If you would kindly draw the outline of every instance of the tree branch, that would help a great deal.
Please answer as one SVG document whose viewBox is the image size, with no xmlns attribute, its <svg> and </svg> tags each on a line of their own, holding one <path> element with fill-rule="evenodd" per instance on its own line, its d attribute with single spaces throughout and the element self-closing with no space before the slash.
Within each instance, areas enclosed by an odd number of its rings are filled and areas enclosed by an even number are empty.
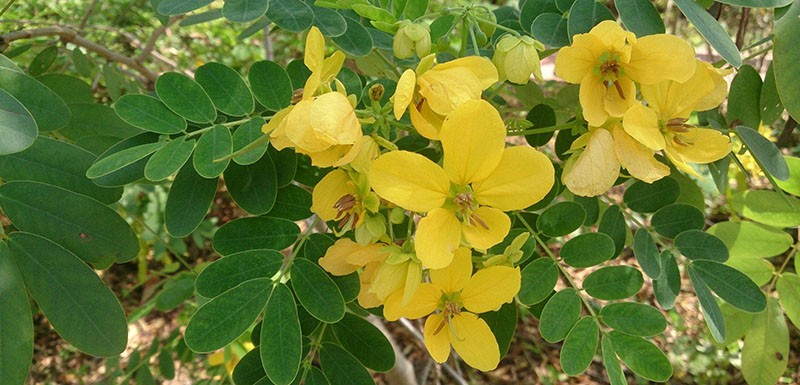
<svg viewBox="0 0 800 385">
<path fill-rule="evenodd" d="M 153 51 L 155 45 L 158 40 L 167 30 L 171 26 L 181 18 L 179 17 L 173 17 L 165 24 L 159 25 L 151 34 L 141 52 L 135 59 L 139 63 L 146 61 Z"/>
<path fill-rule="evenodd" d="M 48 36 L 59 36 L 62 41 L 71 43 L 91 51 L 108 60 L 122 64 L 139 73 L 149 83 L 154 83 L 158 75 L 147 68 L 140 62 L 130 57 L 112 51 L 105 47 L 79 36 L 76 30 L 68 28 L 56 27 L 50 27 L 48 28 L 43 28 L 15 31 L 0 36 L 0 52 L 5 51 L 8 47 L 9 43 L 17 40 Z"/>
</svg>

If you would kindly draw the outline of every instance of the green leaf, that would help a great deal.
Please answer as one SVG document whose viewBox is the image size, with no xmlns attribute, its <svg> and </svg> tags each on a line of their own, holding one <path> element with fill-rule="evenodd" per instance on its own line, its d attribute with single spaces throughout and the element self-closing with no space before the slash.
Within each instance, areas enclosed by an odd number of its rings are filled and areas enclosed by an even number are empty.
<svg viewBox="0 0 800 385">
<path fill-rule="evenodd" d="M 94 103 L 93 91 L 90 85 L 83 80 L 74 76 L 58 73 L 49 73 L 37 77 L 36 79 L 59 95 L 67 104 L 84 103 Z"/>
<path fill-rule="evenodd" d="M 123 352 L 127 344 L 127 325 L 125 315 L 118 300 L 91 268 L 69 251 L 47 239 L 34 234 L 16 232 L 9 235 L 9 246 L 27 288 L 47 318 L 62 338 L 80 350 L 91 355 L 103 357 L 112 357 Z"/>
<path fill-rule="evenodd" d="M 268 109 L 272 111 L 277 111 L 290 105 L 294 88 L 286 71 L 279 65 L 271 61 L 259 61 L 252 64 L 248 73 L 248 79 L 254 95 L 257 100 Z"/>
<path fill-rule="evenodd" d="M 291 32 L 302 32 L 308 29 L 312 25 L 314 18 L 314 14 L 310 6 L 300 0 L 269 0 L 269 8 L 266 13 L 267 18 L 284 30 Z"/>
<path fill-rule="evenodd" d="M 566 235 L 576 230 L 583 224 L 586 214 L 582 206 L 578 203 L 570 201 L 564 201 L 556 204 L 543 211 L 536 221 L 536 228 L 543 234 L 552 237 L 556 237 Z"/>
<path fill-rule="evenodd" d="M 266 17 L 261 17 L 247 27 L 237 36 L 237 40 L 241 42 L 250 37 L 262 31 L 270 25 L 270 20 Z"/>
<path fill-rule="evenodd" d="M 540 258 L 533 261 L 524 268 L 521 273 L 521 287 L 517 296 L 520 303 L 530 306 L 544 301 L 550 294 L 553 290 L 558 280 L 559 272 L 555 262 L 551 259 L 547 258 Z"/>
<path fill-rule="evenodd" d="M 342 15 L 333 10 L 326 8 L 315 6 L 311 6 L 314 13 L 314 20 L 313 25 L 318 27 L 323 35 L 329 37 L 337 37 L 342 35 L 346 32 L 347 26 L 346 21 Z"/>
<path fill-rule="evenodd" d="M 23 181 L 11 181 L 0 187 L 0 203 L 5 213 L 17 229 L 41 235 L 50 239 L 58 240 L 59 244 L 85 261 L 95 263 L 111 258 L 118 262 L 128 262 L 139 253 L 139 242 L 135 234 L 126 221 L 119 216 L 116 211 L 91 198 L 57 187 L 37 182 Z"/>
<path fill-rule="evenodd" d="M 259 278 L 270 278 L 278 272 L 284 260 L 284 256 L 275 250 L 255 249 L 232 254 L 216 261 L 207 266 L 196 278 L 195 285 L 197 293 L 207 298 L 216 297 L 246 281 Z"/>
<path fill-rule="evenodd" d="M 675 3 L 703 37 L 728 63 L 735 67 L 741 66 L 742 62 L 741 56 L 736 46 L 728 34 L 714 17 L 692 0 L 675 0 Z"/>
<path fill-rule="evenodd" d="M 3 90 L 4 100 L 10 95 L 26 108 L 35 121 L 39 131 L 43 132 L 55 130 L 66 126 L 69 121 L 71 114 L 70 110 L 62 99 L 57 94 L 35 79 L 25 74 L 6 67 L 0 67 L 0 90 Z M 6 101 L 0 107 L 6 109 L 10 104 Z"/>
<path fill-rule="evenodd" d="M 82 51 L 80 47 L 75 47 L 72 51 L 72 61 L 74 65 L 76 70 L 81 76 L 86 77 L 90 77 L 92 74 L 92 64 L 86 56 Z"/>
<path fill-rule="evenodd" d="M 770 297 L 766 311 L 756 315 L 750 327 L 745 336 L 744 345 L 742 349 L 742 374 L 749 385 L 773 385 L 779 380 L 787 368 L 790 344 L 789 330 L 777 300 Z"/>
<path fill-rule="evenodd" d="M 786 196 L 774 191 L 764 190 L 753 190 L 731 196 L 731 204 L 735 210 L 745 217 L 764 224 L 779 227 L 795 227 L 800 225 L 800 199 L 790 196 Z"/>
<path fill-rule="evenodd" d="M 540 15 L 544 13 L 562 13 L 557 7 L 555 0 L 527 0 L 520 3 L 520 9 L 519 20 L 524 29 L 529 29 L 534 20 Z"/>
<path fill-rule="evenodd" d="M 95 179 L 111 174 L 135 163 L 147 157 L 161 148 L 165 146 L 166 142 L 158 142 L 154 143 L 150 143 L 124 149 L 116 153 L 112 153 L 97 160 L 86 172 L 86 178 Z"/>
<path fill-rule="evenodd" d="M 15 263 L 5 242 L 0 242 L 0 319 L 2 323 L 0 330 L 0 377 L 6 383 L 13 385 L 25 383 L 33 357 L 33 342 L 34 335 L 32 315 L 27 292 L 20 271 Z"/>
<path fill-rule="evenodd" d="M 0 135 L 3 139 L 0 143 L 0 155 L 6 155 L 20 152 L 30 147 L 36 139 L 38 134 L 38 128 L 33 116 L 18 100 L 4 90 L 0 89 Z"/>
<path fill-rule="evenodd" d="M 791 4 L 793 0 L 721 0 L 720 3 L 728 4 L 736 6 L 744 7 L 759 8 L 776 8 L 785 6 Z"/>
<path fill-rule="evenodd" d="M 797 43 L 800 39 L 800 30 L 796 26 L 797 19 L 800 14 L 800 4 L 794 2 L 782 17 L 775 21 L 775 29 L 773 53 L 774 57 L 774 72 L 777 89 L 780 98 L 790 115 L 797 120 L 800 116 L 800 97 L 795 86 L 800 83 L 800 73 L 795 69 L 800 58 L 800 47 Z"/>
<path fill-rule="evenodd" d="M 684 204 L 671 204 L 660 209 L 651 217 L 651 224 L 656 232 L 665 237 L 670 238 L 675 238 L 680 232 L 696 229 L 698 230 L 703 228 L 705 221 L 703 213 L 695 207 Z"/>
<path fill-rule="evenodd" d="M 352 314 L 346 314 L 342 320 L 333 325 L 333 331 L 341 345 L 344 348 L 352 354 L 365 366 L 370 369 L 380 372 L 385 372 L 390 370 L 394 367 L 395 357 L 394 351 L 391 345 L 382 332 L 368 321 Z"/>
<path fill-rule="evenodd" d="M 424 15 L 428 7 L 429 0 L 408 0 L 404 9 L 404 15 L 409 19 L 415 19 L 420 17 Z"/>
<path fill-rule="evenodd" d="M 761 124 L 760 109 L 760 98 L 762 86 L 762 81 L 758 72 L 752 67 L 748 65 L 742 65 L 731 83 L 728 100 L 729 106 L 727 120 L 738 125 L 750 127 L 757 127 Z"/>
<path fill-rule="evenodd" d="M 302 358 L 302 337 L 295 300 L 289 288 L 283 284 L 277 284 L 267 305 L 261 329 L 259 349 L 262 364 L 267 375 L 272 383 L 279 385 L 289 385 L 297 375 Z"/>
<path fill-rule="evenodd" d="M 270 140 L 264 140 L 265 135 L 262 131 L 262 127 L 265 123 L 264 119 L 259 117 L 255 117 L 237 128 L 232 135 L 233 153 L 234 153 L 248 146 L 256 146 L 251 148 L 247 152 L 234 156 L 233 161 L 240 165 L 247 165 L 255 163 L 265 154 Z M 258 142 L 261 144 L 255 145 L 254 142 Z"/>
<path fill-rule="evenodd" d="M 795 326 L 800 325 L 800 278 L 797 274 L 789 273 L 784 273 L 778 280 L 776 286 L 780 302 L 786 314 L 795 325 Z"/>
<path fill-rule="evenodd" d="M 288 186 L 278 189 L 275 204 L 267 214 L 272 217 L 283 218 L 295 221 L 306 219 L 312 215 L 310 209 L 312 202 L 312 194 L 300 187 L 293 185 Z"/>
<path fill-rule="evenodd" d="M 751 324 L 755 314 L 742 311 L 724 302 L 720 304 L 720 308 L 723 314 L 724 322 L 726 333 L 725 340 L 720 344 L 723 346 L 728 346 L 733 343 L 744 337 Z"/>
<path fill-rule="evenodd" d="M 610 327 L 616 330 L 629 334 L 645 337 L 658 335 L 664 331 L 667 325 L 665 317 L 658 309 L 646 304 L 635 302 L 622 302 L 607 305 L 601 309 L 600 316 L 603 322 Z"/>
<path fill-rule="evenodd" d="M 575 289 L 563 289 L 551 297 L 544 307 L 541 314 L 539 325 L 539 331 L 543 338 L 548 342 L 553 343 L 558 342 L 565 338 L 574 325 L 580 317 L 581 309 L 581 300 L 578 293 Z"/>
<path fill-rule="evenodd" d="M 233 371 L 232 375 L 233 383 L 236 385 L 254 385 L 266 377 L 266 374 L 261 363 L 260 352 L 260 348 L 258 349 L 254 349 L 246 353 L 239 361 Z M 274 298 L 274 292 L 272 298 Z"/>
<path fill-rule="evenodd" d="M 193 315 L 188 324 L 185 331 L 185 341 L 187 346 L 194 351 L 200 353 L 212 352 L 229 344 L 246 331 L 253 323 L 266 305 L 273 288 L 272 281 L 268 278 L 261 278 L 247 281 L 227 291 L 201 306 Z"/>
<path fill-rule="evenodd" d="M 653 280 L 654 294 L 658 302 L 662 309 L 668 310 L 673 308 L 675 300 L 680 293 L 681 285 L 681 279 L 680 272 L 674 257 L 669 250 L 663 250 L 659 257 L 661 261 L 662 273 L 658 278 Z"/>
<path fill-rule="evenodd" d="M 30 76 L 38 76 L 46 72 L 53 64 L 58 55 L 58 46 L 48 46 L 40 51 L 31 61 L 28 72 Z"/>
<path fill-rule="evenodd" d="M 800 196 L 800 158 L 791 156 L 784 155 L 784 158 L 787 164 L 789 171 L 790 177 L 784 181 L 776 180 L 778 187 L 787 192 L 791 194 L 796 196 Z"/>
<path fill-rule="evenodd" d="M 703 191 L 693 179 L 681 173 L 671 173 L 673 174 L 669 177 L 677 180 L 680 187 L 680 195 L 676 203 L 681 203 L 690 205 L 695 207 L 702 211 L 705 211 L 705 200 Z"/>
<path fill-rule="evenodd" d="M 391 13 L 384 9 L 368 4 L 358 3 L 351 6 L 352 10 L 358 14 L 358 15 L 367 19 L 392 24 L 396 22 L 395 17 Z"/>
<path fill-rule="evenodd" d="M 335 323 L 343 318 L 345 310 L 345 304 L 341 293 L 336 285 L 326 272 L 317 265 L 305 259 L 299 258 L 295 259 L 291 269 L 291 284 L 300 303 L 311 315 L 320 320 L 327 323 Z"/>
<path fill-rule="evenodd" d="M 159 77 L 155 83 L 155 89 L 158 96 L 165 105 L 175 113 L 192 122 L 199 123 L 211 123 L 216 119 L 217 115 L 214 105 L 209 97 L 200 84 L 185 75 L 175 72 L 166 72 Z"/>
<path fill-rule="evenodd" d="M 793 243 L 792 237 L 780 230 L 769 226 L 747 221 L 737 222 L 728 222 L 715 223 L 707 232 L 721 239 L 728 248 L 731 259 L 738 258 L 767 258 L 781 254 L 790 248 Z"/>
<path fill-rule="evenodd" d="M 136 127 L 149 131 L 161 134 L 174 134 L 179 133 L 186 129 L 187 125 L 186 121 L 166 107 L 159 99 L 148 95 L 140 94 L 127 94 L 117 99 L 114 105 L 114 109 L 118 116 L 124 121 Z"/>
<path fill-rule="evenodd" d="M 564 262 L 572 267 L 581 268 L 591 267 L 597 265 L 614 257 L 615 247 L 614 242 L 608 235 L 600 233 L 584 233 L 570 239 L 563 244 L 560 254 Z"/>
<path fill-rule="evenodd" d="M 750 152 L 764 170 L 777 179 L 783 181 L 788 180 L 790 175 L 788 165 L 782 154 L 775 144 L 751 128 L 740 125 L 736 127 L 736 132 L 747 147 Z"/>
<path fill-rule="evenodd" d="M 599 218 L 599 213 L 600 209 L 599 200 L 597 197 L 589 197 L 575 196 L 574 201 L 580 204 L 583 208 L 585 212 L 586 216 L 582 226 L 591 226 L 595 224 Z"/>
<path fill-rule="evenodd" d="M 291 149 L 285 149 L 278 151 L 274 149 L 274 147 L 270 146 L 268 152 L 269 156 L 272 158 L 273 162 L 276 166 L 276 170 L 278 178 L 278 186 L 283 187 L 288 186 L 293 181 L 298 170 L 298 155 Z M 304 182 L 298 179 L 298 182 Z"/>
<path fill-rule="evenodd" d="M 640 271 L 630 266 L 609 266 L 598 269 L 587 276 L 583 283 L 583 287 L 586 293 L 597 299 L 608 300 L 618 300 L 631 297 L 641 290 L 643 283 L 643 278 Z"/>
<path fill-rule="evenodd" d="M 664 23 L 658 11 L 650 0 L 614 0 L 615 6 L 626 29 L 636 34 L 637 37 L 655 34 L 661 34 L 665 33 L 665 28 Z"/>
<path fill-rule="evenodd" d="M 701 306 L 702 313 L 714 339 L 718 342 L 724 341 L 726 333 L 724 325 L 724 319 L 720 308 L 716 300 L 711 293 L 708 287 L 698 272 L 690 266 L 688 270 L 690 279 L 694 288 Z"/>
<path fill-rule="evenodd" d="M 599 330 L 597 324 L 593 318 L 589 317 L 583 317 L 575 324 L 567 336 L 561 349 L 560 358 L 562 369 L 567 375 L 576 376 L 584 372 L 590 365 L 597 350 L 599 342 Z"/>
<path fill-rule="evenodd" d="M 222 174 L 226 169 L 230 163 L 230 159 L 220 160 L 231 155 L 232 151 L 232 137 L 230 131 L 227 127 L 220 125 L 216 125 L 211 130 L 202 134 L 196 146 L 193 158 L 193 163 L 194 167 L 200 175 L 206 178 L 214 178 Z"/>
<path fill-rule="evenodd" d="M 672 376 L 673 370 L 669 360 L 666 356 L 657 346 L 641 337 L 630 335 L 616 331 L 611 331 L 608 335 L 615 351 L 617 355 L 626 366 L 632 371 L 638 375 L 646 379 L 657 382 L 665 382 Z"/>
<path fill-rule="evenodd" d="M 109 174 L 95 179 L 91 181 L 100 186 L 113 187 L 120 187 L 138 181 L 144 177 L 144 171 L 148 158 L 147 156 L 131 164 Z M 110 147 L 99 155 L 95 163 L 100 161 L 105 158 L 129 148 L 154 143 L 159 139 L 157 134 L 150 133 L 143 134 L 134 136 L 120 141 Z"/>
<path fill-rule="evenodd" d="M 203 7 L 211 3 L 214 0 L 163 0 L 158 4 L 157 11 L 158 13 L 163 15 L 170 16 L 178 15 L 190 12 Z"/>
<path fill-rule="evenodd" d="M 750 258 L 736 257 L 737 258 L 732 258 L 725 262 L 725 264 L 747 275 L 756 285 L 760 286 L 764 285 L 772 279 L 775 273 L 775 266 L 767 260 Z"/>
<path fill-rule="evenodd" d="M 197 173 L 191 164 L 185 164 L 175 177 L 165 205 L 164 218 L 166 229 L 169 234 L 176 238 L 184 237 L 190 234 L 198 227 L 205 217 L 213 201 L 218 185 L 217 179 L 205 179 Z"/>
<path fill-rule="evenodd" d="M 615 245 L 614 256 L 619 255 L 625 247 L 625 243 L 627 238 L 628 228 L 624 217 L 619 206 L 615 205 L 607 208 L 600 221 L 598 228 L 598 232 L 610 236 Z"/>
<path fill-rule="evenodd" d="M 555 111 L 552 107 L 546 104 L 535 104 L 526 116 L 526 120 L 532 123 L 532 128 L 541 128 L 557 125 L 557 119 Z M 550 131 L 549 133 L 537 134 L 531 134 L 525 135 L 526 142 L 534 147 L 542 146 L 548 143 L 555 133 Z M 528 94 L 527 92 L 522 95 Z"/>
<path fill-rule="evenodd" d="M 567 26 L 568 34 L 571 40 L 574 35 L 589 32 L 591 28 L 598 24 L 604 20 L 615 20 L 614 16 L 608 8 L 602 3 L 591 0 L 575 0 L 569 10 L 569 14 Z"/>
<path fill-rule="evenodd" d="M 611 385 L 627 385 L 628 383 L 620 364 L 617 358 L 610 338 L 608 334 L 604 334 L 601 339 L 602 361 L 605 368 L 607 376 Z"/>
<path fill-rule="evenodd" d="M 686 257 L 692 260 L 710 260 L 720 262 L 725 262 L 729 257 L 729 253 L 725 243 L 714 235 L 698 230 L 691 230 L 680 233 L 674 240 L 674 244 L 678 251 Z"/>
<path fill-rule="evenodd" d="M 329 380 L 331 385 L 375 385 L 374 381 L 369 373 L 359 361 L 350 353 L 337 345 L 330 343 L 324 343 L 319 354 L 320 365 L 325 376 Z"/>
<path fill-rule="evenodd" d="M 161 374 L 164 379 L 171 380 L 175 378 L 175 362 L 172 356 L 172 349 L 166 347 L 161 350 L 158 356 L 159 370 Z"/>
<path fill-rule="evenodd" d="M 160 181 L 164 180 L 181 169 L 191 156 L 197 142 L 193 139 L 186 140 L 186 137 L 179 137 L 169 142 L 154 153 L 147 162 L 144 172 L 146 179 L 153 181 Z"/>
<path fill-rule="evenodd" d="M 707 286 L 721 298 L 730 304 L 746 312 L 757 313 L 763 311 L 766 305 L 766 298 L 764 294 L 754 282 L 744 274 L 733 268 L 716 261 L 704 260 L 696 260 L 689 266 L 700 276 Z"/>
<path fill-rule="evenodd" d="M 269 4 L 269 0 L 226 0 L 222 9 L 223 16 L 231 21 L 243 23 L 255 20 L 262 16 L 267 12 Z"/>
<path fill-rule="evenodd" d="M 232 116 L 243 116 L 252 113 L 255 106 L 252 93 L 242 77 L 238 72 L 223 64 L 215 62 L 211 62 L 205 64 L 197 69 L 195 75 L 195 79 L 202 87 L 211 99 L 217 110 Z M 225 6 L 227 7 L 231 0 L 227 0 Z M 266 0 L 253 0 L 256 1 L 262 1 L 266 4 Z"/>
<path fill-rule="evenodd" d="M 340 36 L 332 38 L 332 41 L 343 51 L 350 56 L 357 57 L 362 57 L 367 55 L 372 51 L 374 44 L 373 39 L 368 30 L 357 21 L 351 18 L 345 16 L 345 20 L 347 25 L 347 29 L 345 33 Z"/>
<path fill-rule="evenodd" d="M 235 202 L 244 210 L 253 215 L 260 215 L 265 214 L 271 210 L 275 205 L 277 194 L 277 177 L 274 164 L 269 156 L 265 156 L 252 165 L 242 166 L 235 163 L 231 164 L 225 171 L 224 178 L 228 191 Z"/>
<path fill-rule="evenodd" d="M 647 275 L 653 279 L 657 279 L 661 274 L 661 266 L 659 253 L 657 245 L 654 239 L 645 228 L 639 228 L 634 235 L 633 248 L 633 252 L 638 264 Z"/>
<path fill-rule="evenodd" d="M 173 310 L 188 300 L 194 293 L 194 278 L 190 275 L 184 275 L 176 279 L 169 279 L 155 297 L 155 308 L 165 312 Z"/>
<path fill-rule="evenodd" d="M 547 12 L 541 14 L 536 17 L 530 26 L 530 30 L 533 36 L 547 46 L 554 48 L 558 48 L 569 45 L 568 19 L 557 13 L 551 13 Z"/>
<path fill-rule="evenodd" d="M 245 217 L 228 222 L 219 228 L 213 236 L 213 247 L 220 255 L 228 255 L 242 251 L 256 249 L 265 249 L 282 250 L 293 244 L 300 234 L 300 229 L 292 222 L 284 219 L 264 217 Z"/>
<path fill-rule="evenodd" d="M 141 130 L 131 125 L 119 118 L 112 108 L 105 105 L 90 103 L 70 103 L 69 106 L 72 115 L 67 126 L 59 130 L 59 134 L 70 140 L 79 142 L 83 138 L 95 136 L 102 136 L 115 138 L 112 144 L 124 139 L 133 137 L 143 133 Z M 147 142 L 154 142 L 158 140 L 158 136 L 147 136 L 155 138 Z M 98 152 L 106 150 L 109 146 L 101 148 Z M 80 147 L 86 147 L 79 143 Z M 88 148 L 91 152 L 97 152 Z"/>
<path fill-rule="evenodd" d="M 631 210 L 641 213 L 653 213 L 664 207 L 677 201 L 680 194 L 680 187 L 677 181 L 669 177 L 665 177 L 652 183 L 648 183 L 641 181 L 637 181 L 627 188 L 623 196 L 623 200 Z"/>
<path fill-rule="evenodd" d="M 500 310 L 482 313 L 480 317 L 487 323 L 495 337 L 498 345 L 501 356 L 505 356 L 509 349 L 514 336 L 518 320 L 517 307 L 516 303 L 512 302 L 501 305 Z"/>
</svg>

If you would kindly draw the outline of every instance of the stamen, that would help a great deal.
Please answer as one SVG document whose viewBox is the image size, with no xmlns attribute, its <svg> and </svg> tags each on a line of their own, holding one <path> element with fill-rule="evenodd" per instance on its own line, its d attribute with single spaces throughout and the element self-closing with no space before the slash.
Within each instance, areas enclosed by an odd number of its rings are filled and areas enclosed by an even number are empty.
<svg viewBox="0 0 800 385">
<path fill-rule="evenodd" d="M 486 222 L 476 215 L 477 214 L 472 213 L 470 216 L 470 219 L 474 221 L 479 225 L 486 230 L 489 230 L 489 227 Z"/>
<path fill-rule="evenodd" d="M 625 100 L 625 96 L 621 85 L 619 81 L 617 80 L 616 79 L 613 83 L 617 91 L 621 98 L 621 99 Z"/>
<path fill-rule="evenodd" d="M 356 198 L 352 194 L 348 194 L 343 196 L 334 204 L 333 208 L 341 212 L 348 211 L 354 207 L 356 203 Z"/>
<path fill-rule="evenodd" d="M 433 335 L 437 335 L 438 334 L 443 330 L 446 323 L 447 323 L 445 319 L 442 319 L 441 323 L 438 325 L 433 334 Z"/>
<path fill-rule="evenodd" d="M 304 95 L 304 90 L 305 89 L 302 88 L 295 90 L 292 95 L 291 104 L 296 104 L 302 100 Z"/>
</svg>

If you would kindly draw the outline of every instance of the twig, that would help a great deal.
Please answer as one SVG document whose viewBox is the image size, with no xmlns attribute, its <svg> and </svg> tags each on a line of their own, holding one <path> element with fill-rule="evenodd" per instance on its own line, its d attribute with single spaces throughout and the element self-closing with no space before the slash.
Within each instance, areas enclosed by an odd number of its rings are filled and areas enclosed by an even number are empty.
<svg viewBox="0 0 800 385">
<path fill-rule="evenodd" d="M 390 333 L 387 329 L 382 320 L 372 314 L 366 319 L 375 326 L 382 332 L 389 342 L 395 354 L 395 366 L 385 374 L 387 381 L 390 385 L 417 385 L 417 381 L 415 377 L 415 370 L 413 364 L 405 356 Z"/>
<path fill-rule="evenodd" d="M 98 2 L 98 0 L 92 0 L 92 2 L 90 3 L 77 28 L 78 31 L 82 31 L 88 22 L 88 21 L 94 10 Z"/>
<path fill-rule="evenodd" d="M 138 63 L 142 63 L 147 60 L 153 51 L 155 45 L 158 40 L 168 29 L 172 25 L 180 19 L 180 17 L 171 17 L 167 23 L 159 25 L 151 34 L 141 52 L 135 59 Z"/>
<path fill-rule="evenodd" d="M 9 0 L 6 4 L 1 10 L 0 8 L 0 16 L 1 16 L 14 4 L 16 0 Z"/>
<path fill-rule="evenodd" d="M 789 147 L 793 146 L 793 133 L 798 124 L 792 117 L 789 117 L 777 141 L 778 148 L 785 147 Z"/>
<path fill-rule="evenodd" d="M 273 61 L 274 59 L 274 52 L 272 43 L 272 39 L 270 35 L 270 30 L 268 26 L 263 29 L 263 40 L 265 55 L 266 60 Z"/>
<path fill-rule="evenodd" d="M 147 82 L 152 83 L 157 79 L 158 75 L 148 69 L 141 63 L 130 57 L 112 51 L 105 47 L 79 36 L 76 30 L 68 28 L 54 27 L 15 31 L 0 36 L 0 52 L 5 51 L 8 47 L 9 43 L 17 40 L 24 39 L 47 36 L 59 36 L 62 41 L 71 43 L 84 48 L 95 53 L 108 60 L 123 64 L 139 73 Z"/>
<path fill-rule="evenodd" d="M 735 46 L 736 44 L 737 49 L 741 51 L 743 45 L 750 13 L 750 8 L 745 7 L 742 12 L 738 29 L 736 37 Z"/>
</svg>

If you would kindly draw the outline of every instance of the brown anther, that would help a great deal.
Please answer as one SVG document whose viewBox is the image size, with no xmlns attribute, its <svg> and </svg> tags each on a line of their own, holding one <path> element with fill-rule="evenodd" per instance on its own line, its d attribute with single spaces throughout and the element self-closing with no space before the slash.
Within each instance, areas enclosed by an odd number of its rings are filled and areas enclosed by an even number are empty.
<svg viewBox="0 0 800 385">
<path fill-rule="evenodd" d="M 619 81 L 617 80 L 616 79 L 613 83 L 621 99 L 625 100 L 625 96 L 621 85 Z"/>
<path fill-rule="evenodd" d="M 445 305 L 445 314 L 448 316 L 457 315 L 455 314 L 460 314 L 460 307 L 457 303 L 453 302 L 447 302 Z"/>
<path fill-rule="evenodd" d="M 433 335 L 436 335 L 442 331 L 447 321 L 443 319 L 437 327 L 433 333 Z"/>
<path fill-rule="evenodd" d="M 458 193 L 454 198 L 454 203 L 463 209 L 472 209 L 473 204 L 472 206 L 473 201 L 472 200 L 472 196 L 468 193 Z"/>
<path fill-rule="evenodd" d="M 338 226 L 340 230 L 344 228 L 347 224 L 349 221 L 351 217 L 351 215 L 350 213 L 346 213 L 341 219 L 339 222 Z M 338 215 L 337 218 L 338 220 Z"/>
<path fill-rule="evenodd" d="M 666 124 L 666 128 L 674 132 L 678 132 L 683 133 L 689 132 L 689 128 L 695 127 L 689 124 L 686 124 L 687 119 L 683 118 L 675 118 L 669 120 Z"/>
<path fill-rule="evenodd" d="M 355 206 L 356 202 L 356 198 L 352 194 L 348 194 L 343 196 L 334 204 L 333 208 L 339 211 L 339 212 L 343 212 L 351 210 Z"/>
<path fill-rule="evenodd" d="M 685 142 L 678 138 L 680 137 L 676 135 L 672 137 L 673 141 L 674 142 L 679 145 L 686 147 L 690 146 L 691 144 Z"/>
<path fill-rule="evenodd" d="M 470 215 L 470 219 L 479 225 L 486 230 L 489 230 L 489 226 L 487 225 L 485 221 L 484 221 L 479 217 L 475 214 L 473 213 Z"/>
<path fill-rule="evenodd" d="M 304 95 L 304 88 L 294 90 L 292 95 L 291 102 L 292 105 L 296 104 L 302 100 Z"/>
</svg>

